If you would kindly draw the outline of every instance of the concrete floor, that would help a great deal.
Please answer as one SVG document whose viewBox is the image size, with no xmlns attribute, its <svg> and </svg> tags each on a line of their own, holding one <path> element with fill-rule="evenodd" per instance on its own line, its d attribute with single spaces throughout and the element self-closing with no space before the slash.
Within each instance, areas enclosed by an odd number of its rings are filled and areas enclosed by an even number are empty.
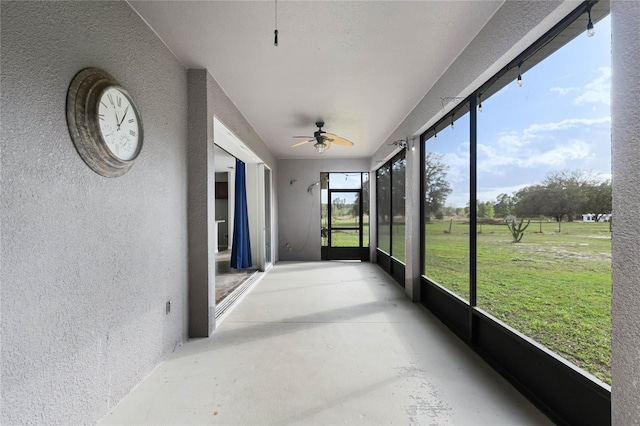
<svg viewBox="0 0 640 426">
<path fill-rule="evenodd" d="M 401 288 L 378 267 L 369 263 L 311 262 L 282 262 L 273 267 L 237 307 L 226 318 L 210 338 L 191 340 L 180 348 L 116 406 L 100 424 L 294 424 L 317 425 L 357 424 L 444 425 L 543 425 L 552 423 L 421 306 L 410 302 Z"/>
</svg>

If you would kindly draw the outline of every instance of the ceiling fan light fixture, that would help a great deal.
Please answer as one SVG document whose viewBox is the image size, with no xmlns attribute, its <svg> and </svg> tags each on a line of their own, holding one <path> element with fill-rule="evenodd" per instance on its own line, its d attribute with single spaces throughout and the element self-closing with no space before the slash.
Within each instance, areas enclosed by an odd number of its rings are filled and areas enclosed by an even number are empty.
<svg viewBox="0 0 640 426">
<path fill-rule="evenodd" d="M 326 148 L 326 146 L 324 142 L 316 142 L 314 145 L 315 148 L 318 154 L 323 154 Z"/>
<path fill-rule="evenodd" d="M 314 132 L 313 136 L 294 136 L 294 138 L 301 138 L 308 139 L 301 142 L 296 143 L 291 147 L 296 147 L 308 144 L 312 144 L 318 154 L 322 154 L 333 145 L 345 146 L 347 147 L 354 146 L 353 142 L 336 135 L 323 131 L 324 122 L 320 121 L 316 122 L 318 130 Z"/>
</svg>

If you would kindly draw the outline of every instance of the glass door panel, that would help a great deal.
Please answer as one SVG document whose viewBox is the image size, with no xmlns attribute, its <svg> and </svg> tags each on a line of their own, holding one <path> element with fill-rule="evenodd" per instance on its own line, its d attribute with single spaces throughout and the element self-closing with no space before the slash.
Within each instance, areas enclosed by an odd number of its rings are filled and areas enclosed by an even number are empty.
<svg viewBox="0 0 640 426">
<path fill-rule="evenodd" d="M 331 228 L 355 228 L 359 229 L 360 225 L 360 191 L 349 192 L 337 191 L 331 191 Z"/>
<path fill-rule="evenodd" d="M 332 229 L 331 234 L 331 241 L 332 247 L 360 247 L 360 234 L 359 229 L 340 229 L 338 230 Z"/>
</svg>

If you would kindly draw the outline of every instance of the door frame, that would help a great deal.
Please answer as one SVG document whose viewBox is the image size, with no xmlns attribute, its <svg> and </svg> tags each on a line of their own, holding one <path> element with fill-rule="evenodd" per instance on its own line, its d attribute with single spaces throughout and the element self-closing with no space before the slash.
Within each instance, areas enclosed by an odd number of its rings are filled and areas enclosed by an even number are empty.
<svg viewBox="0 0 640 426">
<path fill-rule="evenodd" d="M 257 250 L 257 266 L 260 271 L 265 271 L 271 267 L 273 263 L 273 242 L 272 202 L 273 198 L 271 169 L 263 163 L 259 163 L 257 169 L 257 184 L 258 188 L 257 193 L 257 217 L 258 221 Z M 269 172 L 267 180 L 267 171 Z M 266 251 L 269 250 L 268 256 Z"/>
<path fill-rule="evenodd" d="M 328 240 L 327 245 L 321 248 L 321 256 L 322 260 L 352 260 L 369 261 L 370 257 L 369 247 L 363 247 L 363 234 L 364 230 L 363 215 L 363 191 L 362 187 L 354 189 L 333 189 L 327 188 L 328 193 L 327 206 L 327 214 L 328 218 L 327 223 Z M 332 227 L 332 193 L 358 193 L 359 210 L 358 227 Z M 359 245 L 356 247 L 332 247 L 332 230 L 353 230 L 355 229 L 359 230 Z"/>
</svg>

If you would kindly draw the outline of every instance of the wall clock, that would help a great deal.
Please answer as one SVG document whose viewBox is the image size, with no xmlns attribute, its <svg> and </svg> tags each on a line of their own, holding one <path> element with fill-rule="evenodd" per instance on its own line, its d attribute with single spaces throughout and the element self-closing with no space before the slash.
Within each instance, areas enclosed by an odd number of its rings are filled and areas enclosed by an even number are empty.
<svg viewBox="0 0 640 426">
<path fill-rule="evenodd" d="M 140 152 L 143 141 L 143 129 L 142 120 L 133 100 L 126 90 L 110 74 L 98 68 L 87 68 L 80 71 L 72 80 L 67 95 L 66 114 L 70 135 L 79 154 L 86 164 L 97 173 L 106 177 L 118 177 L 127 172 Z"/>
</svg>

